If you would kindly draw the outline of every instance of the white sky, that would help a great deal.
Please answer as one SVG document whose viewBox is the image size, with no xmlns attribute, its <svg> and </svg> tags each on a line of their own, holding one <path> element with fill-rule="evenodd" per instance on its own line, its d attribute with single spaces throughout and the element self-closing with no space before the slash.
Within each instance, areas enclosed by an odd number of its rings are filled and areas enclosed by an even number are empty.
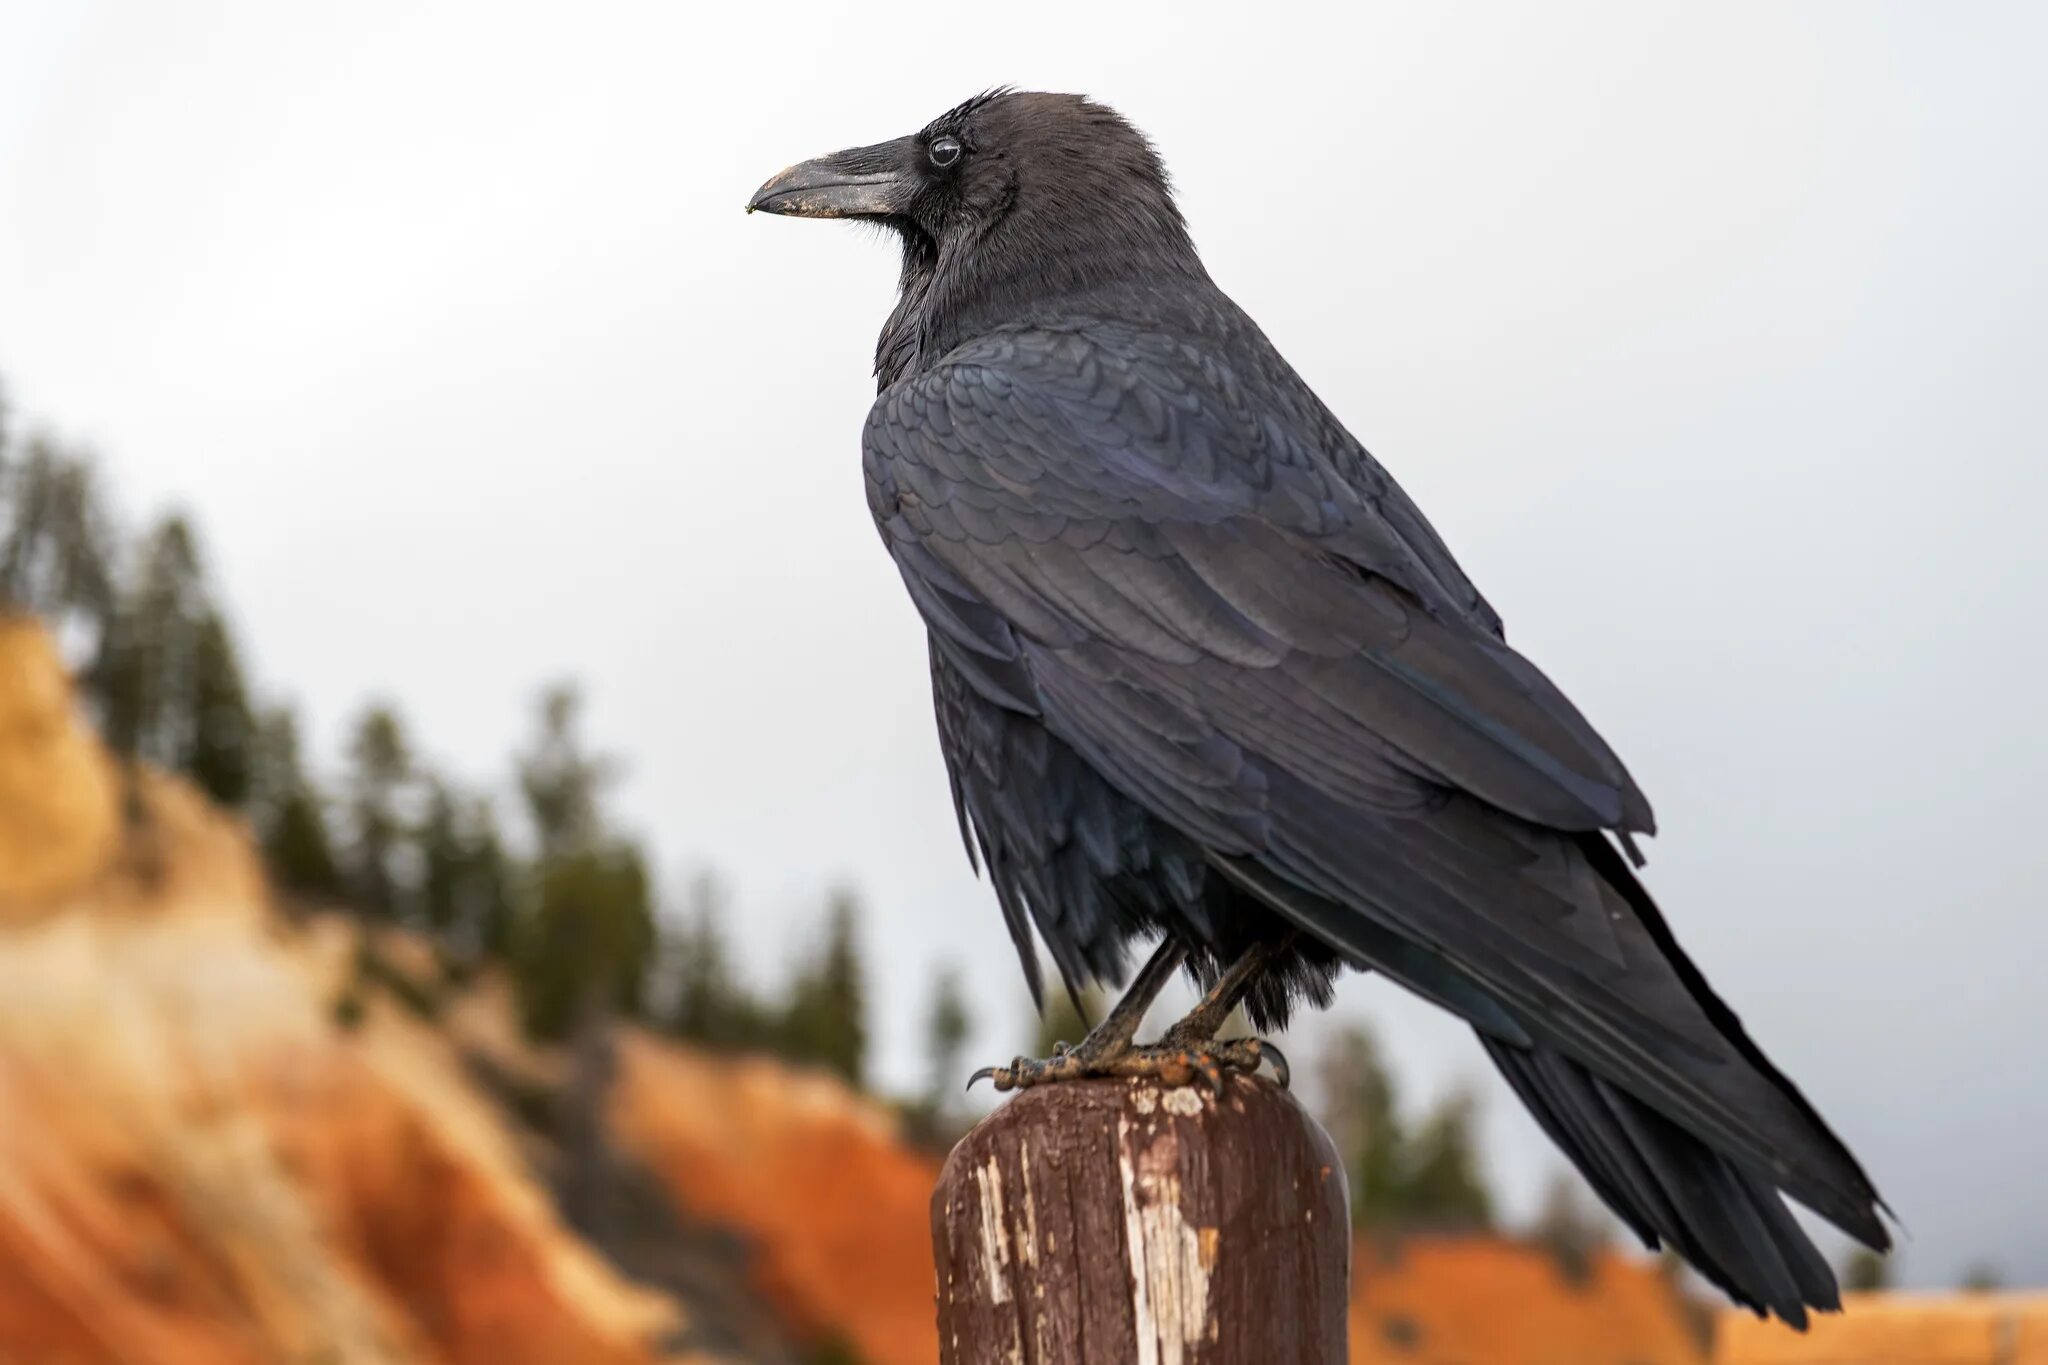
<svg viewBox="0 0 2048 1365">
<path fill-rule="evenodd" d="M 2048 1282 L 2048 1053 L 2037 981 L 2048 948 L 2042 537 L 2048 349 L 2048 8 L 1986 5 L 1426 6 L 1292 12 L 1284 6 L 768 7 L 425 5 L 114 4 L 5 0 L 0 49 L 0 371 L 26 413 L 100 449 L 131 517 L 177 501 L 196 511 L 262 679 L 306 706 L 325 755 L 365 697 L 395 695 L 437 758 L 475 778 L 499 778 L 541 681 L 569 672 L 588 682 L 596 740 L 630 760 L 619 806 L 674 872 L 712 862 L 729 877 L 753 969 L 778 970 L 832 879 L 852 879 L 870 900 L 883 1079 L 916 1084 L 922 987 L 935 961 L 967 962 L 991 1061 L 1016 1048 L 1024 999 L 990 898 L 960 856 L 931 729 L 920 630 L 866 518 L 856 461 L 871 347 L 894 284 L 893 248 L 843 227 L 742 216 L 751 188 L 790 160 L 903 132 L 987 84 L 1084 90 L 1121 107 L 1160 142 L 1211 270 L 1420 500 L 1531 653 L 1597 721 L 1657 804 L 1652 883 L 1708 974 L 1857 1149 L 1907 1222 L 1906 1278 L 1944 1284 L 1980 1256 L 2017 1281 Z M 1460 1030 L 1363 978 L 1346 983 L 1339 1011 L 1381 1020 L 1416 1091 L 1476 1080 L 1514 1209 L 1555 1162 Z"/>
</svg>

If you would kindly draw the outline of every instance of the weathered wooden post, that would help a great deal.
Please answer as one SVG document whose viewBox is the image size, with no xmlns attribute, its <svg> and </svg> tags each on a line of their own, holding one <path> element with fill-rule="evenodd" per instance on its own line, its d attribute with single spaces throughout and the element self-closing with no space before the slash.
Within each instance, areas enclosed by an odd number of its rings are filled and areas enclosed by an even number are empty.
<svg viewBox="0 0 2048 1365">
<path fill-rule="evenodd" d="M 1203 1087 L 1121 1079 L 1063 1083 L 1023 1091 L 962 1139 L 946 1161 L 931 1205 L 942 1365 L 1340 1365 L 1347 1360 L 1346 1321 L 1350 1239 L 1345 1175 L 1330 1140 L 1285 1091 L 1265 1080 L 1232 1074 L 1218 1098 Z"/>
</svg>

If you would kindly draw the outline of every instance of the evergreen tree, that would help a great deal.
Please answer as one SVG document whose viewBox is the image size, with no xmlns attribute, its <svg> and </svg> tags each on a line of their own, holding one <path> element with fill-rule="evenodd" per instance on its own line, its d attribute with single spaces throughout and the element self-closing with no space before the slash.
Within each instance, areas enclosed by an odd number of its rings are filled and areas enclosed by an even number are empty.
<svg viewBox="0 0 2048 1365">
<path fill-rule="evenodd" d="M 538 872 L 533 913 L 522 921 L 512 960 L 526 1030 L 536 1039 L 558 1041 L 610 1014 L 638 1015 L 655 942 L 651 886 L 637 848 L 620 845 L 559 855 L 542 863 Z"/>
<path fill-rule="evenodd" d="M 327 830 L 324 803 L 308 778 L 301 759 L 296 720 L 289 707 L 272 707 L 258 724 L 253 783 L 252 821 L 272 875 L 285 891 L 314 896 L 337 896 L 344 890 Z"/>
<path fill-rule="evenodd" d="M 1565 1278 L 1572 1283 L 1584 1283 L 1591 1274 L 1594 1257 L 1611 1239 L 1613 1220 L 1589 1199 L 1582 1182 L 1570 1173 L 1556 1172 L 1546 1186 L 1543 1201 L 1528 1235 L 1551 1254 Z"/>
<path fill-rule="evenodd" d="M 1469 1093 L 1453 1093 L 1411 1130 L 1401 1114 L 1396 1084 L 1371 1031 L 1355 1026 L 1341 1034 L 1323 1056 L 1321 1071 L 1328 1130 L 1347 1160 L 1355 1223 L 1373 1231 L 1396 1233 L 1413 1229 L 1473 1229 L 1491 1226 L 1493 1201 L 1481 1168 L 1476 1129 L 1477 1107 Z"/>
<path fill-rule="evenodd" d="M 458 924 L 469 856 L 456 796 L 446 781 L 435 775 L 425 780 L 424 813 L 414 837 L 418 853 L 419 884 L 417 890 L 417 908 L 425 927 L 445 940 Z"/>
<path fill-rule="evenodd" d="M 401 721 L 389 704 L 372 704 L 362 713 L 354 728 L 348 748 L 349 764 L 345 790 L 349 840 L 343 864 L 350 894 L 364 914 L 383 920 L 400 916 L 400 884 L 395 863 L 406 825 L 401 803 L 412 772 L 412 758 Z"/>
<path fill-rule="evenodd" d="M 1847 1256 L 1841 1271 L 1841 1286 L 1845 1291 L 1866 1293 L 1882 1291 L 1891 1288 L 1891 1268 L 1888 1258 L 1867 1248 L 1855 1247 Z"/>
<path fill-rule="evenodd" d="M 948 966 L 936 972 L 924 1023 L 928 1076 L 927 1104 L 935 1117 L 942 1117 L 959 1091 L 964 1079 L 961 1062 L 965 1046 L 974 1028 L 958 969 Z"/>
<path fill-rule="evenodd" d="M 1320 1070 L 1330 1131 L 1348 1162 L 1354 1222 L 1374 1229 L 1397 1223 L 1403 1215 L 1408 1144 L 1399 1113 L 1394 1080 L 1381 1055 L 1376 1036 L 1362 1025 L 1342 1032 L 1324 1053 Z"/>
<path fill-rule="evenodd" d="M 463 835 L 464 872 L 457 919 L 469 950 L 481 958 L 502 958 L 509 951 L 513 926 L 516 870 L 504 847 L 492 804 L 485 798 L 473 798 L 459 813 Z"/>
<path fill-rule="evenodd" d="M 46 618 L 62 637 L 83 635 L 89 651 L 101 647 L 114 610 L 113 537 L 90 459 L 64 451 L 48 439 L 32 439 L 18 452 L 10 429 L 0 430 L 0 610 L 26 611 Z M 0 426 L 8 416 L 0 409 Z"/>
<path fill-rule="evenodd" d="M 1482 1171 L 1476 1135 L 1477 1103 L 1471 1093 L 1461 1091 L 1444 1098 L 1415 1131 L 1403 1177 L 1402 1215 L 1408 1226 L 1440 1230 L 1484 1230 L 1492 1225 L 1492 1199 Z"/>
<path fill-rule="evenodd" d="M 1985 1294 L 1997 1292 L 2004 1287 L 2003 1276 L 1993 1264 L 1979 1260 L 1971 1263 L 1965 1270 L 1959 1282 L 1959 1288 L 1962 1292 L 1972 1294 Z"/>
<path fill-rule="evenodd" d="M 424 779 L 423 815 L 412 836 L 418 882 L 412 893 L 417 915 L 453 963 L 469 967 L 488 957 L 501 957 L 509 946 L 513 908 L 513 871 L 502 844 L 491 805 L 487 799 L 466 797 L 438 775 Z"/>
<path fill-rule="evenodd" d="M 187 747 L 178 764 L 215 802 L 238 809 L 251 797 L 256 759 L 255 723 L 233 641 L 218 611 L 208 610 L 198 621 L 193 639 L 189 693 L 193 713 L 187 728 Z"/>
<path fill-rule="evenodd" d="M 714 875 L 707 871 L 694 877 L 686 894 L 682 920 L 666 948 L 672 963 L 674 994 L 669 1016 L 669 1028 L 676 1036 L 710 1047 L 726 1049 L 758 1046 L 767 1041 L 760 1010 L 735 979 L 722 926 L 724 891 Z"/>
<path fill-rule="evenodd" d="M 148 761 L 166 769 L 178 769 L 193 749 L 198 625 L 209 611 L 194 534 L 183 516 L 171 515 L 160 521 L 141 543 L 131 580 L 121 593 L 88 687 L 98 702 L 106 740 L 123 759 Z"/>
<path fill-rule="evenodd" d="M 579 731 L 582 702 L 575 685 L 564 682 L 545 689 L 540 700 L 541 732 L 532 748 L 518 762 L 518 777 L 534 828 L 540 856 L 544 860 L 591 848 L 599 839 L 599 799 L 612 776 L 610 763 L 591 755 L 583 747 Z"/>
<path fill-rule="evenodd" d="M 567 684 L 549 688 L 540 699 L 540 734 L 516 766 L 540 850 L 532 907 L 515 929 L 513 966 L 527 1028 L 538 1038 L 562 1038 L 572 1030 L 595 1036 L 608 1013 L 640 1014 L 656 944 L 652 889 L 639 848 L 629 842 L 608 838 L 601 819 L 601 795 L 612 765 L 588 752 L 579 735 L 580 695 Z"/>
<path fill-rule="evenodd" d="M 825 936 L 816 956 L 800 970 L 793 984 L 783 1029 L 783 1049 L 792 1059 L 824 1065 L 858 1088 L 864 1081 L 866 1039 L 864 970 L 857 940 L 858 905 L 850 891 L 834 891 L 827 905 Z"/>
</svg>

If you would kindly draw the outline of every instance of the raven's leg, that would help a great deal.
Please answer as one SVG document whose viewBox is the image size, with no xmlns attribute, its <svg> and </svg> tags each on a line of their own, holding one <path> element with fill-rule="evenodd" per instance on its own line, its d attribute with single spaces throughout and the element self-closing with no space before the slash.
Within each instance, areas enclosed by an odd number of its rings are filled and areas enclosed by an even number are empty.
<svg viewBox="0 0 2048 1365">
<path fill-rule="evenodd" d="M 1227 969 L 1191 1011 L 1168 1030 L 1162 1041 L 1172 1043 L 1211 1042 L 1252 984 L 1282 953 L 1294 937 L 1291 932 L 1281 939 L 1254 943 Z"/>
<path fill-rule="evenodd" d="M 1253 983 L 1283 954 L 1294 937 L 1292 930 L 1280 939 L 1255 942 L 1224 972 L 1190 1012 L 1166 1031 L 1156 1049 L 1161 1052 L 1184 1054 L 1212 1085 L 1219 1084 L 1222 1070 L 1256 1071 L 1262 1061 L 1272 1062 L 1277 1079 L 1283 1088 L 1290 1084 L 1290 1068 L 1284 1056 L 1271 1043 L 1252 1038 L 1217 1041 L 1216 1035 Z"/>
<path fill-rule="evenodd" d="M 1219 1092 L 1226 1070 L 1256 1071 L 1262 1061 L 1271 1061 L 1282 1085 L 1287 1085 L 1289 1067 L 1276 1048 L 1257 1039 L 1235 1039 L 1219 1043 L 1213 1037 L 1252 981 L 1268 966 L 1285 944 L 1254 947 L 1228 969 L 1199 1004 L 1156 1045 L 1134 1046 L 1133 1034 L 1147 1008 L 1187 954 L 1185 948 L 1169 938 L 1151 958 L 1108 1016 L 1079 1044 L 1040 1061 L 1019 1057 L 1007 1067 L 985 1068 L 969 1080 L 969 1086 L 986 1077 L 1000 1091 L 1057 1081 L 1106 1076 L 1142 1077 L 1182 1086 L 1198 1076 Z"/>
<path fill-rule="evenodd" d="M 1133 1053 L 1133 1036 L 1144 1015 L 1186 957 L 1186 946 L 1169 934 L 1142 967 L 1110 1012 L 1076 1046 L 1060 1048 L 1053 1057 L 1041 1060 L 1018 1057 L 1007 1067 L 985 1067 L 970 1077 L 968 1088 L 987 1078 L 1001 1091 L 1054 1081 L 1112 1074 L 1111 1065 Z"/>
</svg>

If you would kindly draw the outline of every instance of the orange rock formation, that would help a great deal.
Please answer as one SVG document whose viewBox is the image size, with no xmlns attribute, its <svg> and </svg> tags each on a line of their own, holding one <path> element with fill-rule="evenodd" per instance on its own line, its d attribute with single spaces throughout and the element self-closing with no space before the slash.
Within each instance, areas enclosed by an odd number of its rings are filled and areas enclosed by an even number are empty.
<svg viewBox="0 0 2048 1365">
<path fill-rule="evenodd" d="M 904 1147 L 885 1113 L 829 1076 L 799 1073 L 771 1061 L 712 1059 L 635 1035 L 623 1041 L 612 1123 L 621 1143 L 657 1172 L 689 1214 L 745 1231 L 758 1248 L 758 1287 L 810 1333 L 842 1335 L 869 1365 L 929 1365 L 938 1355 L 927 1210 L 938 1162 Z"/>
<path fill-rule="evenodd" d="M 1843 1315 L 1820 1318 L 1805 1336 L 1742 1314 L 1724 1313 L 1717 1329 L 1715 1365 L 2048 1365 L 2048 1294 L 1977 1294 L 1931 1295 L 1884 1293 L 1846 1295 Z"/>
<path fill-rule="evenodd" d="M 145 775 L 146 840 L 122 839 L 117 780 L 106 754 L 77 723 L 53 650 L 31 625 L 0 624 L 0 1116 L 0 1359 L 84 1365 L 314 1365 L 537 1365 L 565 1361 L 627 1365 L 659 1359 L 649 1343 L 677 1326 L 675 1305 L 624 1282 L 562 1229 L 497 1119 L 441 1036 L 379 1004 L 353 1033 L 337 1028 L 329 1011 L 353 952 L 347 929 L 283 936 L 270 923 L 260 872 L 243 831 L 179 782 Z"/>
<path fill-rule="evenodd" d="M 1582 1282 L 1568 1280 L 1554 1256 L 1529 1245 L 1483 1237 L 1422 1237 L 1387 1248 L 1362 1239 L 1354 1251 L 1351 1315 L 1351 1361 L 1356 1365 L 1703 1365 L 1707 1357 L 1678 1289 L 1652 1264 L 1610 1250 L 1596 1253 Z"/>
</svg>

